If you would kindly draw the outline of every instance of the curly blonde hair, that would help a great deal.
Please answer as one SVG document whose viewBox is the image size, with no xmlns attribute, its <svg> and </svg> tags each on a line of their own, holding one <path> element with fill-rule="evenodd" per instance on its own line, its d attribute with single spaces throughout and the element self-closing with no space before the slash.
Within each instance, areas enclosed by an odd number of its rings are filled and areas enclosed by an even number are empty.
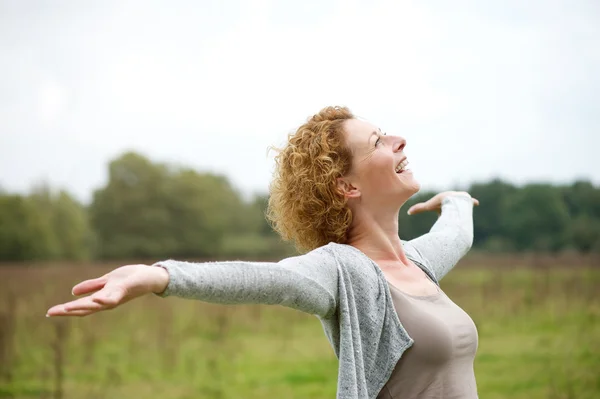
<svg viewBox="0 0 600 399">
<path fill-rule="evenodd" d="M 284 148 L 278 150 L 275 160 L 276 166 L 273 179 L 270 186 L 270 195 L 267 212 L 267 217 L 275 231 L 279 233 L 283 239 L 293 241 L 300 252 L 309 251 L 330 242 L 345 243 L 352 216 L 345 197 L 338 187 L 337 179 L 350 171 L 352 155 L 346 143 L 343 126 L 344 122 L 355 117 L 348 108 L 328 106 L 310 118 L 292 134 L 288 135 L 288 142 Z"/>
</svg>

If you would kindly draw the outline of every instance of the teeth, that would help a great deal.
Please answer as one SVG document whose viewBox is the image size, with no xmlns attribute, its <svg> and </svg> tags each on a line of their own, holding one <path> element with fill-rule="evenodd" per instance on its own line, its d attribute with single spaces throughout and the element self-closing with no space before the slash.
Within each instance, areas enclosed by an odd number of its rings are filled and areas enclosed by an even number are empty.
<svg viewBox="0 0 600 399">
<path fill-rule="evenodd" d="M 403 170 L 408 165 L 408 161 L 406 160 L 405 160 L 398 164 L 395 170 L 396 172 L 397 173 Z"/>
</svg>

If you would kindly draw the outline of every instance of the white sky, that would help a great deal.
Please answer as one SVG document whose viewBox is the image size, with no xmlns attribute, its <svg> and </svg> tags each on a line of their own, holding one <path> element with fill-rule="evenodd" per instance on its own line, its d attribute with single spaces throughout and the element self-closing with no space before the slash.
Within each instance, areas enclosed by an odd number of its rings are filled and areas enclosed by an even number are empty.
<svg viewBox="0 0 600 399">
<path fill-rule="evenodd" d="M 565 183 L 584 177 L 600 184 L 600 2 L 593 0 L 427 1 L 266 1 L 46 1 L 0 1 L 0 188 L 22 193 L 41 180 L 73 192 L 80 200 L 89 201 L 93 190 L 106 184 L 108 162 L 127 150 L 137 150 L 154 161 L 169 162 L 224 173 L 243 193 L 266 192 L 272 169 L 272 156 L 266 155 L 267 146 L 282 144 L 288 133 L 325 105 L 345 105 L 389 133 L 405 136 L 411 168 L 424 187 L 442 189 L 500 177 L 519 184 L 534 181 Z"/>
</svg>

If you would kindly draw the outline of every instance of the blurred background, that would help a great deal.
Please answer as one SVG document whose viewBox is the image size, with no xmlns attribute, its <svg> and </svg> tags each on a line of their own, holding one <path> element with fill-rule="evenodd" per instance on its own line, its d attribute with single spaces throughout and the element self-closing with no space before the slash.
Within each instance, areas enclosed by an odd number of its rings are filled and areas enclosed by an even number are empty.
<svg viewBox="0 0 600 399">
<path fill-rule="evenodd" d="M 139 398 L 159 395 L 165 398 L 334 398 L 338 364 L 316 318 L 277 306 L 222 306 L 178 299 L 144 298 L 115 311 L 83 319 L 51 320 L 44 318 L 47 307 L 70 299 L 70 288 L 82 279 L 96 277 L 119 265 L 173 258 L 203 261 L 228 259 L 277 260 L 297 252 L 275 235 L 264 217 L 273 162 L 269 146 L 281 146 L 294 129 L 326 105 L 344 105 L 389 133 L 405 136 L 410 167 L 424 188 L 408 205 L 447 189 L 467 190 L 482 203 L 475 211 L 475 242 L 472 251 L 441 284 L 448 295 L 471 315 L 478 327 L 480 340 L 475 366 L 480 398 L 599 398 L 600 391 L 600 157 L 600 3 L 592 0 L 520 1 L 268 1 L 0 1 L 0 398 Z M 437 216 L 400 214 L 400 236 L 407 240 L 427 232 Z"/>
</svg>

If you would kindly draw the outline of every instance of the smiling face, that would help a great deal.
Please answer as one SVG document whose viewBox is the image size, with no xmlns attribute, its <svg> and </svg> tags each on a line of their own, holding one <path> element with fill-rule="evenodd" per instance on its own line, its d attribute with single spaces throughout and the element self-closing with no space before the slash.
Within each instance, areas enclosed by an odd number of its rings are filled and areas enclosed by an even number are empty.
<svg viewBox="0 0 600 399">
<path fill-rule="evenodd" d="M 350 172 L 344 179 L 345 190 L 349 199 L 360 197 L 362 202 L 380 205 L 394 205 L 399 207 L 421 188 L 412 173 L 406 166 L 408 161 L 404 153 L 406 141 L 403 137 L 387 135 L 375 126 L 365 121 L 356 119 L 348 119 L 344 124 L 347 145 L 352 153 L 352 164 Z"/>
</svg>

